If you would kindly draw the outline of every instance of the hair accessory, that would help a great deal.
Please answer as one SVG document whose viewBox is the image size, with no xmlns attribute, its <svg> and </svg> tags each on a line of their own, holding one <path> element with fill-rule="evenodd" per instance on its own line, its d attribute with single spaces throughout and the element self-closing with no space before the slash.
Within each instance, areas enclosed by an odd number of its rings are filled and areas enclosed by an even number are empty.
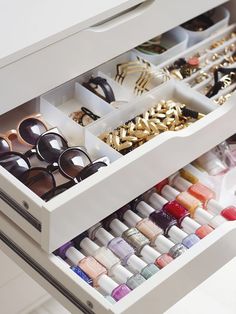
<svg viewBox="0 0 236 314">
<path fill-rule="evenodd" d="M 98 76 L 99 77 L 91 77 L 88 82 L 84 82 L 83 85 L 85 87 L 98 96 L 103 99 L 107 102 L 110 103 L 116 100 L 115 99 L 114 93 L 111 86 L 110 85 L 107 81 L 107 80 L 103 78 Z M 99 93 L 98 88 L 99 86 L 102 90 L 104 94 L 104 96 Z"/>
</svg>

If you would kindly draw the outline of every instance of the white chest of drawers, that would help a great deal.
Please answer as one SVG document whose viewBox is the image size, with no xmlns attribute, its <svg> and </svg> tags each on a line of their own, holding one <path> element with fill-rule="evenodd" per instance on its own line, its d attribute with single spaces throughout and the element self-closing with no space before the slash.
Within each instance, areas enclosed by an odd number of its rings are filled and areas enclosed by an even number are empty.
<svg viewBox="0 0 236 314">
<path fill-rule="evenodd" d="M 236 129 L 233 124 L 235 113 L 233 103 L 235 99 L 235 94 L 230 102 L 210 114 L 202 121 L 181 136 L 165 137 L 161 140 L 154 141 L 133 155 L 132 162 L 125 157 L 108 167 L 102 175 L 96 175 L 69 191 L 46 204 L 27 190 L 2 168 L 0 176 L 1 192 L 0 206 L 1 212 L 0 216 L 1 248 L 37 281 L 73 313 L 79 313 L 79 309 L 86 313 L 143 313 L 147 307 L 151 305 L 150 313 L 161 313 L 235 256 L 236 249 L 229 244 L 236 231 L 234 223 L 230 223 L 218 230 L 203 243 L 186 254 L 185 258 L 176 261 L 156 278 L 152 278 L 130 296 L 113 306 L 109 304 L 95 291 L 64 268 L 51 252 L 86 229 L 181 167 L 234 133 Z M 221 0 L 201 1 L 196 2 L 184 0 L 174 1 L 153 0 L 141 1 L 78 1 L 61 1 L 58 5 L 57 1 L 43 1 L 33 4 L 25 0 L 20 6 L 17 1 L 2 1 L 1 37 L 3 49 L 0 54 L 0 113 L 3 114 L 65 82 L 132 48 L 142 42 L 164 32 L 197 15 L 225 2 Z M 165 156 L 165 162 L 160 164 L 160 173 L 154 177 L 152 173 L 140 184 L 134 184 L 127 192 L 122 186 L 122 178 L 126 170 L 127 186 L 132 184 L 134 170 L 144 164 L 153 164 L 156 155 Z M 105 186 L 113 186 L 118 193 L 115 198 L 111 197 L 97 201 Z M 213 135 L 189 151 L 183 151 L 185 147 L 202 137 L 205 133 Z M 229 5 L 234 20 L 236 1 L 230 0 Z M 172 158 L 167 157 L 172 150 L 176 150 L 176 162 L 172 164 Z M 225 247 L 224 256 L 214 258 L 221 246 Z M 82 215 L 86 204 L 87 216 L 80 219 Z M 102 208 L 99 212 L 92 211 L 95 206 Z M 219 134 L 215 138 L 214 131 L 217 127 Z M 95 198 L 88 202 L 90 194 Z M 158 294 L 158 306 L 154 306 Z M 182 289 L 177 288 L 182 280 Z M 167 298 L 167 291 L 171 298 Z M 205 263 L 207 259 L 209 268 Z"/>
</svg>

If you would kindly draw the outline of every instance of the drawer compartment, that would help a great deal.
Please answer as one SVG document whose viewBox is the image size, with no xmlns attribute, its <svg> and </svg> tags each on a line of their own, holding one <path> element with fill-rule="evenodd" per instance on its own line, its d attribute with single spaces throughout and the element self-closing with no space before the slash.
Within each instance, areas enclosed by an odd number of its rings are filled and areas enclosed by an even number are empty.
<svg viewBox="0 0 236 314">
<path fill-rule="evenodd" d="M 84 15 L 79 16 L 80 20 L 75 20 L 74 13 L 68 12 L 68 21 L 73 15 L 73 25 L 69 24 L 66 29 L 64 24 L 59 24 L 59 29 L 56 33 L 54 28 L 45 31 L 44 36 L 36 37 L 36 42 L 31 40 L 24 46 L 19 46 L 7 40 L 3 42 L 3 46 L 7 45 L 7 49 L 0 58 L 0 83 L 2 87 L 0 98 L 1 108 L 1 113 L 7 112 L 18 105 L 30 100 L 71 79 L 126 51 L 135 47 L 141 43 L 170 29 L 212 8 L 225 2 L 225 0 L 217 0 L 205 1 L 201 0 L 197 3 L 191 3 L 187 0 L 171 3 L 167 6 L 165 0 L 158 0 L 136 1 L 123 1 L 115 7 L 110 7 L 108 12 L 102 12 L 97 16 L 85 11 Z M 37 14 L 34 20 L 41 24 L 29 25 L 27 31 L 36 28 L 42 28 L 41 21 Z M 25 31 L 19 27 L 19 36 L 25 41 Z M 14 93 L 9 93 L 9 88 L 14 85 Z M 29 38 L 34 38 L 35 34 L 30 33 Z M 45 16 L 41 12 L 42 20 Z M 65 21 L 64 16 L 60 19 Z M 55 14 L 53 9 L 51 15 Z M 175 16 L 169 19 L 168 16 Z"/>
<path fill-rule="evenodd" d="M 159 271 L 122 299 L 115 304 L 112 304 L 105 299 L 101 293 L 85 282 L 70 269 L 63 261 L 53 254 L 48 254 L 41 249 L 32 239 L 10 221 L 6 216 L 1 213 L 0 220 L 2 228 L 0 234 L 0 248 L 11 258 L 16 262 L 29 274 L 72 313 L 111 313 L 137 313 L 144 312 L 147 304 L 152 304 L 158 295 L 159 300 L 157 304 L 149 309 L 150 313 L 162 313 L 168 309 L 201 283 L 207 279 L 228 262 L 236 256 L 236 248 L 233 241 L 236 230 L 236 225 L 235 221 L 229 221 L 224 223 L 213 231 L 183 254 Z M 226 173 L 223 178 L 220 192 L 216 198 L 224 205 L 235 204 L 236 199 L 234 194 L 236 173 L 234 168 Z M 181 281 L 181 289 L 178 288 Z M 8 205 L 4 205 L 8 210 Z"/>
<path fill-rule="evenodd" d="M 235 108 L 234 103 L 234 96 L 220 108 L 204 96 L 181 83 L 170 81 L 157 88 L 128 104 L 124 109 L 114 110 L 90 126 L 83 128 L 74 122 L 60 110 L 49 102 L 56 98 L 42 97 L 40 101 L 24 105 L 1 117 L 1 133 L 15 127 L 20 119 L 29 114 L 39 111 L 50 126 L 57 126 L 71 146 L 76 145 L 81 145 L 86 147 L 89 154 L 93 160 L 106 156 L 110 158 L 111 164 L 95 174 L 47 202 L 38 197 L 4 169 L 2 169 L 0 177 L 1 187 L 1 199 L 12 207 L 12 210 L 5 210 L 3 205 L 1 210 L 40 244 L 45 251 L 51 252 L 74 237 L 127 203 L 149 188 L 181 167 L 234 133 L 233 117 Z M 192 108 L 208 114 L 202 119 L 194 123 L 187 128 L 176 132 L 165 132 L 157 136 L 134 151 L 124 156 L 96 137 L 108 128 L 111 130 L 147 109 L 154 101 L 172 97 L 177 100 L 187 104 Z M 186 151 L 186 148 L 194 142 L 196 144 L 195 149 Z M 216 127 L 220 136 L 216 137 L 210 136 L 214 132 Z M 175 162 L 173 162 L 173 152 L 175 152 Z M 165 165 L 169 165 L 168 169 Z"/>
</svg>

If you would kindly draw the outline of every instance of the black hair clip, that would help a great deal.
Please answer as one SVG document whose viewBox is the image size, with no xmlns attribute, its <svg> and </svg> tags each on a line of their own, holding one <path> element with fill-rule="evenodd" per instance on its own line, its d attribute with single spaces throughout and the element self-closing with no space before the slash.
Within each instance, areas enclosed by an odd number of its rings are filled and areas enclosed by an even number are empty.
<svg viewBox="0 0 236 314">
<path fill-rule="evenodd" d="M 214 71 L 214 84 L 207 93 L 206 96 L 206 97 L 210 98 L 216 95 L 220 90 L 225 88 L 232 84 L 232 79 L 235 79 L 236 73 L 236 68 L 226 68 L 220 67 Z M 219 73 L 224 74 L 224 76 L 219 79 Z"/>
<path fill-rule="evenodd" d="M 116 100 L 115 99 L 114 93 L 110 85 L 107 81 L 107 80 L 103 78 L 98 76 L 99 77 L 91 77 L 88 82 L 84 82 L 83 85 L 85 87 L 107 102 L 110 103 Z M 104 94 L 104 96 L 99 93 L 98 92 L 96 89 L 99 85 Z"/>
<path fill-rule="evenodd" d="M 197 111 L 190 109 L 186 107 L 182 107 L 181 109 L 182 113 L 182 115 L 186 117 L 190 117 L 197 120 L 205 116 L 204 114 L 200 113 Z"/>
<path fill-rule="evenodd" d="M 81 111 L 82 111 L 92 119 L 95 121 L 101 117 L 95 114 L 87 108 L 85 107 L 81 107 Z"/>
</svg>

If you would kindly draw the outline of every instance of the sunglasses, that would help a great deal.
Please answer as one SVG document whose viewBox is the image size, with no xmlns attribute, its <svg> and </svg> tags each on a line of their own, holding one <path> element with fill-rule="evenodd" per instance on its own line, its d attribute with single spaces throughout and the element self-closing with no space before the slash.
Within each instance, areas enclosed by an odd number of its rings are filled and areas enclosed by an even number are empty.
<svg viewBox="0 0 236 314">
<path fill-rule="evenodd" d="M 45 123 L 40 119 L 40 115 L 37 114 L 35 115 L 28 116 L 19 122 L 16 129 L 11 130 L 4 134 L 0 134 L 0 154 L 3 153 L 7 152 L 12 151 L 12 140 L 16 139 L 22 144 L 30 146 L 35 146 L 36 142 L 40 135 L 47 131 L 48 129 Z"/>
<path fill-rule="evenodd" d="M 67 141 L 58 133 L 47 131 L 38 137 L 36 144 L 32 149 L 24 154 L 12 151 L 4 153 L 0 155 L 0 165 L 8 171 L 39 196 L 44 199 L 47 200 L 85 179 L 96 172 L 102 167 L 108 166 L 105 158 L 92 162 L 84 147 L 68 147 Z M 29 158 L 32 154 L 36 154 L 39 159 L 49 163 L 48 167 L 32 167 Z M 58 187 L 57 188 L 53 172 L 58 170 L 62 175 L 70 180 L 70 181 Z"/>
</svg>

